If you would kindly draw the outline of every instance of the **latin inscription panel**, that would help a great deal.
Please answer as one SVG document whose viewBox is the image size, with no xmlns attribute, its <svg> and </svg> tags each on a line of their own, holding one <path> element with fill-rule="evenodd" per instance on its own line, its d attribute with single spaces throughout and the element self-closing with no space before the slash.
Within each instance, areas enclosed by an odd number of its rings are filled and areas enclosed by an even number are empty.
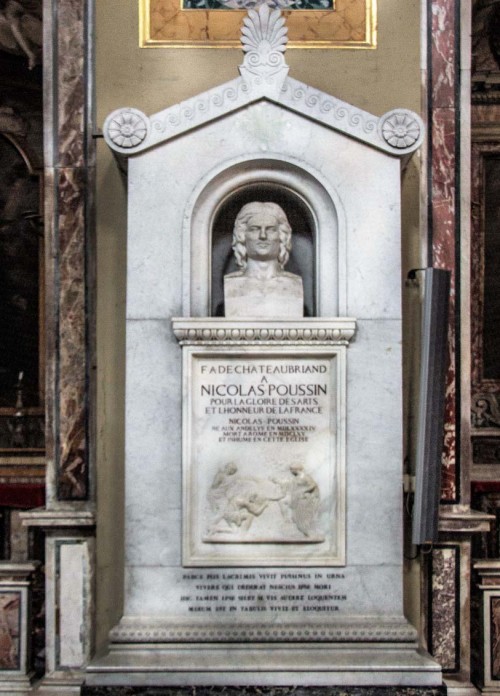
<svg viewBox="0 0 500 696">
<path fill-rule="evenodd" d="M 303 352 L 285 347 L 240 349 L 184 348 L 184 441 L 183 464 L 184 566 L 219 566 L 342 565 L 344 561 L 344 486 L 343 411 L 345 407 L 344 388 L 344 346 L 309 348 Z"/>
</svg>

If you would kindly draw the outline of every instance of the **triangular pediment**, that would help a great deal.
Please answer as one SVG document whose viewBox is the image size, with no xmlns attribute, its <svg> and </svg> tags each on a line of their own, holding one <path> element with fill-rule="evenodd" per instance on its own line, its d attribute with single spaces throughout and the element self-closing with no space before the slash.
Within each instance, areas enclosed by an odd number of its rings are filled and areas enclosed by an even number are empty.
<svg viewBox="0 0 500 696">
<path fill-rule="evenodd" d="M 241 36 L 244 55 L 239 77 L 159 112 L 149 117 L 137 109 L 125 107 L 112 112 L 106 119 L 103 130 L 106 141 L 111 148 L 122 156 L 131 156 L 167 142 L 171 139 L 196 128 L 202 128 L 214 121 L 257 102 L 265 100 L 374 148 L 395 156 L 407 156 L 419 148 L 424 136 L 424 124 L 417 114 L 405 109 L 396 109 L 378 117 L 288 76 L 289 69 L 284 56 L 287 38 L 285 22 L 278 10 L 270 10 L 267 5 L 261 5 L 258 11 L 251 10 L 245 18 Z"/>
</svg>

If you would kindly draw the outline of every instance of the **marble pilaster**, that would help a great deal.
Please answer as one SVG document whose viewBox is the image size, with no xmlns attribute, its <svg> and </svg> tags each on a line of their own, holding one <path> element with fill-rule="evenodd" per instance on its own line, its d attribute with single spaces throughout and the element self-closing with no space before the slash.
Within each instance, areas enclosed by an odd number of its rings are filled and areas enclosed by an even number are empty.
<svg viewBox="0 0 500 696">
<path fill-rule="evenodd" d="M 442 503 L 440 513 L 439 540 L 424 564 L 422 616 L 426 641 L 430 651 L 442 664 L 444 676 L 450 693 L 463 694 L 478 693 L 471 681 L 470 627 L 471 621 L 470 593 L 471 543 L 473 535 L 488 529 L 492 516 L 481 516 L 470 509 L 470 409 L 469 386 L 470 381 L 469 264 L 469 226 L 470 183 L 468 177 L 470 158 L 470 48 L 471 6 L 458 0 L 428 0 L 423 16 L 423 52 L 422 79 L 429 131 L 426 155 L 427 166 L 423 169 L 427 207 L 427 264 L 452 270 L 449 331 L 449 364 L 447 376 L 445 410 L 445 438 L 442 459 Z"/>
<path fill-rule="evenodd" d="M 44 0 L 44 161 L 46 246 L 45 269 L 46 295 L 46 449 L 47 453 L 46 508 L 23 513 L 23 525 L 40 529 L 45 535 L 46 570 L 45 581 L 46 616 L 46 673 L 38 688 L 41 693 L 60 694 L 79 693 L 83 670 L 91 655 L 93 635 L 94 504 L 90 429 L 91 372 L 93 325 L 93 297 L 89 281 L 92 276 L 92 221 L 94 158 L 90 122 L 92 43 L 89 39 L 93 5 L 82 0 Z"/>
</svg>

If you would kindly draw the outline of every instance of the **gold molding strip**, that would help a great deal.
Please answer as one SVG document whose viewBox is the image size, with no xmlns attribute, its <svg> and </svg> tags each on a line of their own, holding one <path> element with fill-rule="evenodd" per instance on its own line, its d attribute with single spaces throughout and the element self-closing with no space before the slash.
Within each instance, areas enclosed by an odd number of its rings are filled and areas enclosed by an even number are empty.
<svg viewBox="0 0 500 696">
<path fill-rule="evenodd" d="M 139 0 L 139 47 L 147 48 L 240 48 L 240 29 L 245 10 L 184 10 L 179 7 L 179 0 Z M 377 45 L 377 0 L 335 0 L 335 10 L 288 10 L 283 12 L 289 29 L 289 37 L 288 48 L 325 49 L 375 49 Z M 348 20 L 352 17 L 356 10 L 364 15 L 364 21 L 358 26 L 351 26 Z M 160 25 L 153 27 L 152 7 L 157 14 L 168 18 Z"/>
</svg>

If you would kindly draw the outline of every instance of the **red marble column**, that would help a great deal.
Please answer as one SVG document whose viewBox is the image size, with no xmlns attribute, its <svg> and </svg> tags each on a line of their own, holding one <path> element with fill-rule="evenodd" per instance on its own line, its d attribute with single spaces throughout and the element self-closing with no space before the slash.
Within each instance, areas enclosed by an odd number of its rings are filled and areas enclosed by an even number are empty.
<svg viewBox="0 0 500 696">
<path fill-rule="evenodd" d="M 457 194 L 458 168 L 460 164 L 457 125 L 460 115 L 459 93 L 456 82 L 460 80 L 459 25 L 457 17 L 460 6 L 459 0 L 432 0 L 429 7 L 428 40 L 428 101 L 429 137 L 428 141 L 429 181 L 428 197 L 429 201 L 429 264 L 452 271 L 450 305 L 449 344 L 449 363 L 447 377 L 445 409 L 445 440 L 442 458 L 442 500 L 448 502 L 459 502 L 461 493 L 459 485 L 459 452 L 456 445 L 459 440 L 459 410 L 457 406 L 459 383 L 457 376 L 459 372 L 459 352 L 456 347 L 460 329 L 456 309 L 459 305 L 459 285 L 457 255 L 460 242 L 460 221 L 459 198 Z"/>
<path fill-rule="evenodd" d="M 56 12 L 52 12 L 53 23 L 49 54 L 46 59 L 46 200 L 48 240 L 47 249 L 47 323 L 48 347 L 47 402 L 47 454 L 49 470 L 47 497 L 47 507 L 57 506 L 59 501 L 88 500 L 90 496 L 88 423 L 89 417 L 89 367 L 92 348 L 89 344 L 89 318 L 92 314 L 89 304 L 88 267 L 89 216 L 93 165 L 93 144 L 87 121 L 88 100 L 87 29 L 86 4 L 83 0 L 58 0 Z"/>
</svg>

